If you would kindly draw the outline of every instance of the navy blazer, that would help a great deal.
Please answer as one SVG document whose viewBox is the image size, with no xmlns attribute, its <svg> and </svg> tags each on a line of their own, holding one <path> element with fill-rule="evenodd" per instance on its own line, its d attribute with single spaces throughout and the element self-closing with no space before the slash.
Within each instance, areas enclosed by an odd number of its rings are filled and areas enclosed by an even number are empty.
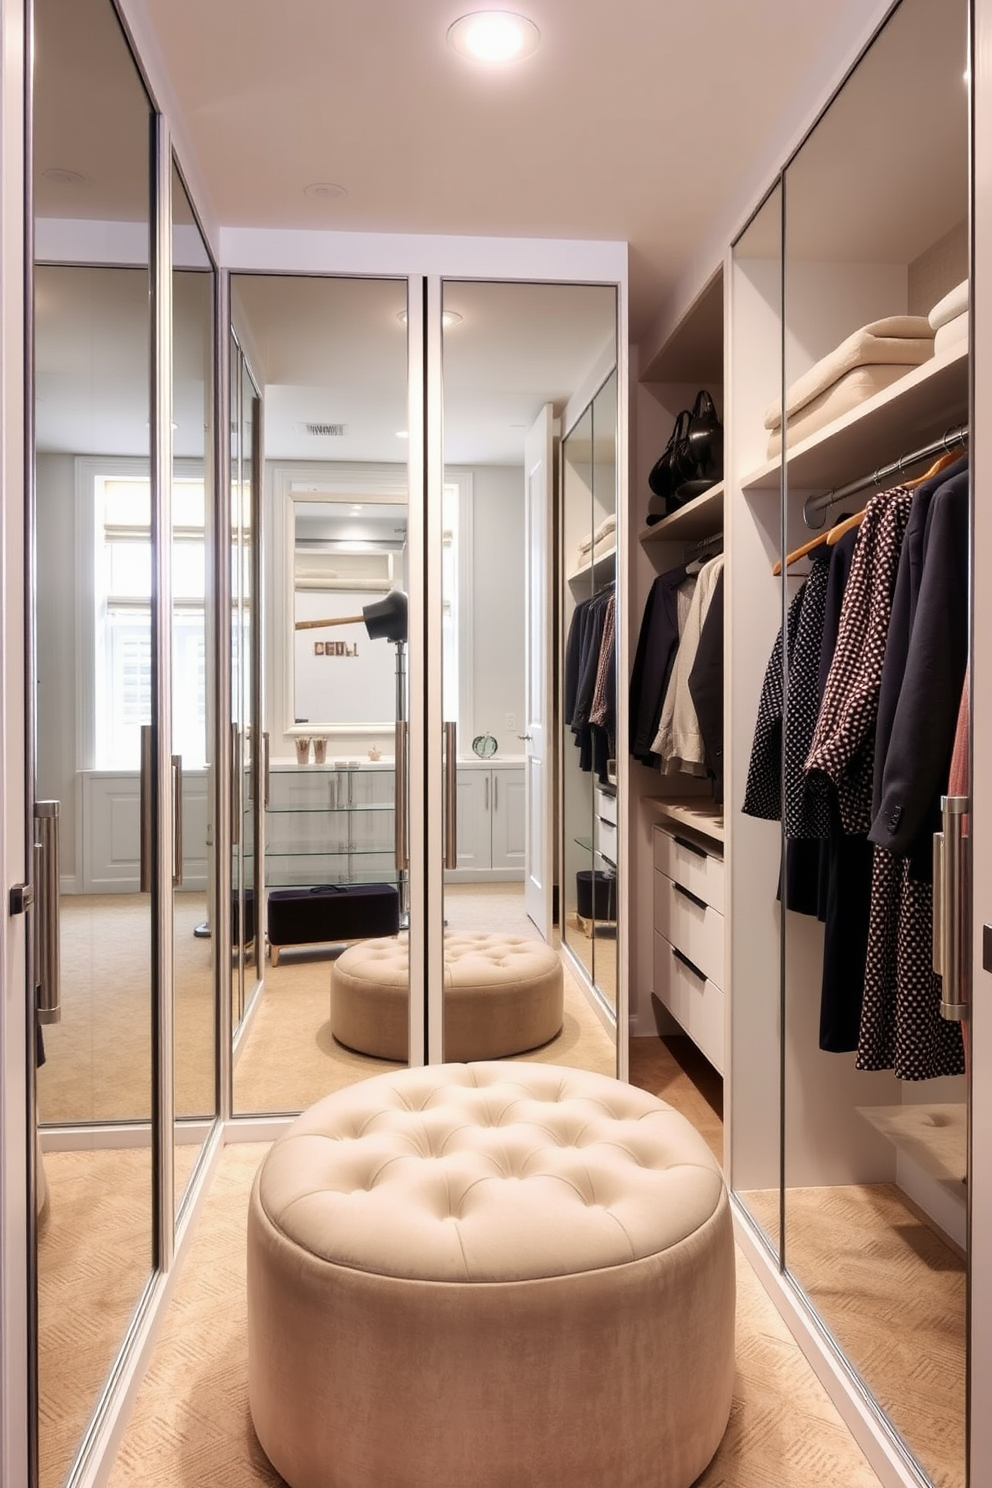
<svg viewBox="0 0 992 1488">
<path fill-rule="evenodd" d="M 968 611 L 970 502 L 969 477 L 966 470 L 946 480 L 932 496 L 926 516 L 918 596 L 910 633 L 905 667 L 880 770 L 880 789 L 869 837 L 872 842 L 894 853 L 914 857 L 914 876 L 927 878 L 931 855 L 929 837 L 939 822 L 939 797 L 946 790 L 969 645 Z"/>
</svg>

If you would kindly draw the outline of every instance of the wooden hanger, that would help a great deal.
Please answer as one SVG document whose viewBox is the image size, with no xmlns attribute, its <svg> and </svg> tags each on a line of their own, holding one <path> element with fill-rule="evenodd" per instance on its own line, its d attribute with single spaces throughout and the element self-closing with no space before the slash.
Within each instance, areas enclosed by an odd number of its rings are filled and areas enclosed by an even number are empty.
<svg viewBox="0 0 992 1488">
<path fill-rule="evenodd" d="M 818 535 L 800 547 L 787 554 L 785 561 L 785 567 L 789 567 L 807 555 L 826 541 L 829 535 L 825 532 Z M 779 576 L 783 569 L 783 563 L 781 559 L 775 562 L 772 572 L 773 576 Z"/>
</svg>

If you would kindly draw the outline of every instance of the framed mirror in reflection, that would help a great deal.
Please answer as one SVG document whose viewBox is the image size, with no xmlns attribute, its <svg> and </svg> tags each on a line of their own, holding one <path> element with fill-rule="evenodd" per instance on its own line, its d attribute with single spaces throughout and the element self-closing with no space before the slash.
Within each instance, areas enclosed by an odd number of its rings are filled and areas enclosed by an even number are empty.
<svg viewBox="0 0 992 1488">
<path fill-rule="evenodd" d="M 407 508 L 390 497 L 367 493 L 322 495 L 293 493 L 288 503 L 290 571 L 286 579 L 293 610 L 287 630 L 291 642 L 292 718 L 288 731 L 298 734 L 377 733 L 392 735 L 395 719 L 395 660 L 392 648 L 371 642 L 361 613 L 391 590 L 405 587 Z"/>
</svg>

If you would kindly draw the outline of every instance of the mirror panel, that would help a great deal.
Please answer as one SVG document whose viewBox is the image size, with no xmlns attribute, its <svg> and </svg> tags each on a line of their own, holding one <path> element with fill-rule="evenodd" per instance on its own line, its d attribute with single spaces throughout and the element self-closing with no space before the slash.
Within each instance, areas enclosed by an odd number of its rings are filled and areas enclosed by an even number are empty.
<svg viewBox="0 0 992 1488">
<path fill-rule="evenodd" d="M 554 790 L 556 741 L 550 713 L 540 717 L 541 693 L 556 669 L 552 625 L 557 600 L 550 581 L 558 506 L 551 427 L 572 400 L 585 406 L 573 447 L 584 474 L 581 502 L 575 494 L 566 456 L 564 515 L 587 533 L 616 510 L 615 293 L 610 287 L 452 281 L 444 283 L 442 301 L 444 482 L 440 530 L 432 536 L 442 547 L 443 720 L 455 729 L 447 769 L 454 772 L 455 826 L 445 873 L 446 978 L 445 1057 L 456 1059 L 508 1054 L 616 1073 L 615 1035 L 607 1031 L 596 1005 L 615 999 L 615 918 L 600 927 L 609 947 L 598 982 L 593 958 L 596 941 L 577 930 L 568 894 L 577 870 L 593 869 L 594 777 L 568 765 L 563 808 L 576 822 L 565 857 L 565 917 L 560 936 L 577 942 L 579 962 L 565 961 L 564 1010 L 538 1008 L 538 993 L 521 1003 L 512 1027 L 503 1026 L 494 1045 L 459 1017 L 457 958 L 481 936 L 548 944 L 552 967 L 561 940 L 545 917 L 543 887 L 554 876 L 555 836 L 548 828 L 543 790 Z M 594 407 L 598 412 L 603 447 L 594 445 Z"/>
<path fill-rule="evenodd" d="M 732 936 L 730 1012 L 734 1076 L 729 1088 L 732 1181 L 737 1194 L 779 1258 L 780 1249 L 782 1083 L 780 1068 L 782 977 L 781 957 L 782 927 L 776 895 L 781 865 L 780 817 L 777 792 L 778 768 L 772 763 L 772 799 L 754 798 L 752 775 L 759 708 L 767 689 L 781 688 L 781 662 L 772 658 L 783 617 L 782 584 L 770 575 L 783 550 L 780 502 L 781 473 L 774 470 L 760 486 L 751 477 L 767 463 L 766 407 L 782 396 L 782 188 L 775 187 L 733 247 L 731 299 L 733 317 L 728 377 L 737 392 L 730 406 L 733 469 L 728 472 L 733 524 L 734 582 L 728 589 L 729 614 L 727 667 L 734 732 L 745 745 L 732 751 L 726 816 L 735 926 L 748 925 L 749 933 Z"/>
<path fill-rule="evenodd" d="M 914 734 L 946 735 L 946 758 L 919 832 L 896 853 L 873 842 L 898 760 L 897 730 L 905 714 L 899 692 L 927 638 L 923 593 L 939 560 L 947 584 L 952 562 L 945 533 L 952 488 L 923 481 L 933 457 L 914 463 L 905 458 L 968 419 L 968 335 L 933 334 L 928 314 L 968 276 L 968 0 L 951 0 L 937 10 L 925 0 L 903 0 L 785 174 L 785 535 L 790 550 L 813 536 L 802 517 L 806 498 L 862 479 L 868 484 L 826 514 L 827 524 L 868 507 L 862 526 L 791 567 L 782 600 L 797 607 L 785 688 L 784 847 L 787 865 L 784 943 L 784 1261 L 826 1327 L 929 1477 L 950 1488 L 966 1482 L 967 1098 L 961 1028 L 939 1016 L 940 984 L 932 966 L 932 840 L 948 775 L 967 649 L 967 614 L 961 606 L 953 714 L 942 720 L 932 699 Z M 865 353 L 862 365 L 810 402 L 788 392 L 865 325 L 887 339 L 885 356 Z M 871 705 L 863 741 L 837 722 L 856 686 Z M 903 459 L 908 473 L 875 491 L 871 472 Z M 862 575 L 871 584 L 870 630 L 858 631 Z M 810 775 L 789 776 L 793 755 L 820 764 Z M 898 793 L 912 813 L 917 767 Z M 967 532 L 962 524 L 956 563 L 968 573 Z M 952 496 L 964 513 L 968 500 L 966 470 Z M 823 471 L 801 452 L 818 436 Z"/>
<path fill-rule="evenodd" d="M 403 591 L 409 490 L 406 464 L 407 366 L 405 281 L 234 275 L 232 282 L 234 316 L 258 374 L 265 410 L 265 465 L 249 472 L 244 462 L 251 442 L 241 441 L 241 482 L 256 491 L 255 525 L 241 539 L 249 545 L 262 533 L 265 569 L 259 631 L 270 685 L 262 702 L 261 732 L 270 738 L 265 810 L 249 824 L 254 755 L 247 755 L 243 841 L 252 843 L 252 866 L 242 857 L 244 874 L 254 879 L 257 916 L 255 971 L 264 988 L 250 1012 L 235 1053 L 234 1104 L 236 1112 L 297 1111 L 334 1088 L 406 1061 L 408 1007 L 400 995 L 385 1046 L 358 1025 L 329 1019 L 328 984 L 336 961 L 353 939 L 393 934 L 405 899 L 405 876 L 396 869 L 394 726 L 407 708 L 405 649 L 367 624 L 366 611 Z M 242 564 L 242 594 L 254 596 L 247 557 Z M 258 693 L 242 693 L 243 717 L 251 718 Z M 244 608 L 242 647 L 250 646 L 248 608 Z M 242 389 L 242 429 L 250 395 L 246 384 Z"/>
<path fill-rule="evenodd" d="M 174 1163 L 177 1212 L 216 1108 L 216 1029 L 213 964 L 214 939 L 201 931 L 211 923 L 210 889 L 213 879 L 213 854 L 209 802 L 211 770 L 207 742 L 213 737 L 216 690 L 212 677 L 211 598 L 209 581 L 215 532 L 212 471 L 213 389 L 213 276 L 210 260 L 179 171 L 174 164 L 172 186 L 173 246 L 172 305 L 173 323 L 172 658 L 173 675 L 172 748 L 180 815 L 175 854 L 182 867 L 174 898 L 174 1052 L 176 1136 Z"/>
<path fill-rule="evenodd" d="M 151 915 L 149 895 L 139 891 L 139 777 L 141 729 L 154 724 L 151 666 L 149 149 L 150 106 L 112 7 L 106 0 L 37 0 L 34 6 L 35 408 L 36 797 L 61 801 L 61 1021 L 43 1028 L 45 1060 L 38 1071 L 37 1095 L 48 1197 L 38 1228 L 39 1482 L 48 1488 L 63 1483 L 152 1267 L 151 1026 Z"/>
</svg>

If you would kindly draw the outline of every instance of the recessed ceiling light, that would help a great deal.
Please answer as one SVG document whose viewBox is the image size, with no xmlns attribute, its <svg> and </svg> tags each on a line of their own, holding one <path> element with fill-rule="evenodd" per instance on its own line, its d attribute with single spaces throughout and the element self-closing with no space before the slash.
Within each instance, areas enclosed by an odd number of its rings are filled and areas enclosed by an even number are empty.
<svg viewBox="0 0 992 1488">
<path fill-rule="evenodd" d="M 71 169 L 54 167 L 42 170 L 41 174 L 44 179 L 59 185 L 74 185 L 85 184 L 87 177 L 79 172 Z"/>
<path fill-rule="evenodd" d="M 348 194 L 346 188 L 338 184 L 327 182 L 315 182 L 304 187 L 304 193 L 309 197 L 326 200 L 338 198 Z"/>
<path fill-rule="evenodd" d="M 463 318 L 461 314 L 450 310 L 442 310 L 442 324 L 443 328 L 447 329 L 462 323 Z M 396 319 L 405 326 L 408 320 L 407 310 L 398 313 Z"/>
<path fill-rule="evenodd" d="M 409 436 L 408 431 L 404 430 L 396 431 L 396 437 L 402 439 L 407 439 Z"/>
<path fill-rule="evenodd" d="M 363 508 L 360 504 L 354 504 L 351 508 L 351 514 L 358 514 L 362 512 Z"/>
<path fill-rule="evenodd" d="M 450 27 L 447 33 L 448 43 L 459 55 L 469 60 L 494 65 L 504 64 L 521 60 L 535 52 L 540 41 L 540 32 L 534 23 L 522 15 L 504 11 L 481 11 L 463 16 Z"/>
</svg>

